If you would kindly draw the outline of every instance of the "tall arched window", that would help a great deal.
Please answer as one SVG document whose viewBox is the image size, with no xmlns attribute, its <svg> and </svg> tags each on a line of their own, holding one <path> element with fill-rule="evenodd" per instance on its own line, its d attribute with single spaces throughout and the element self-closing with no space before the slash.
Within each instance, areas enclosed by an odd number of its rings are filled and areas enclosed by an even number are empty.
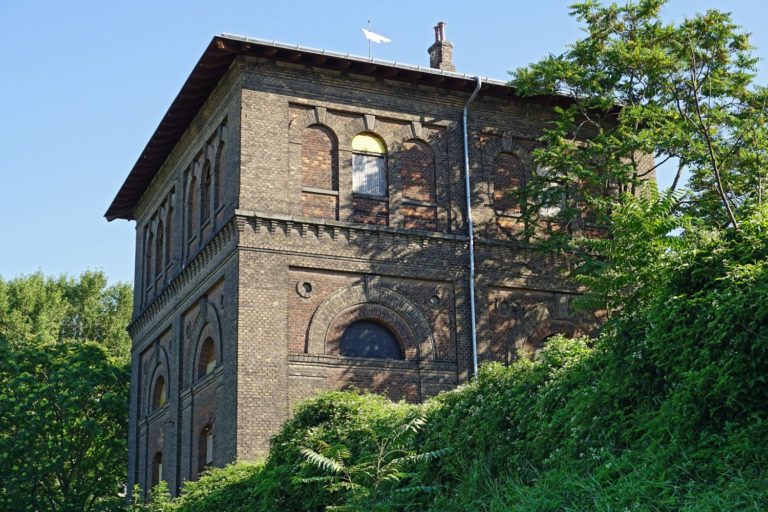
<svg viewBox="0 0 768 512">
<path fill-rule="evenodd" d="M 226 183 L 226 177 L 225 146 L 224 142 L 219 142 L 217 149 L 215 159 L 214 187 L 215 209 L 217 209 L 223 205 L 224 201 L 224 194 Z"/>
<path fill-rule="evenodd" d="M 435 201 L 435 174 L 434 155 L 429 145 L 417 140 L 409 140 L 402 144 L 401 161 L 401 177 L 403 185 L 403 198 L 431 202 Z"/>
<path fill-rule="evenodd" d="M 197 368 L 197 377 L 202 378 L 214 371 L 216 364 L 216 359 L 215 346 L 212 338 L 206 338 L 201 347 Z"/>
<path fill-rule="evenodd" d="M 209 160 L 206 160 L 202 171 L 201 192 L 201 220 L 200 218 L 201 225 L 208 221 L 210 217 L 211 211 L 210 207 L 211 203 L 211 165 Z"/>
<path fill-rule="evenodd" d="M 159 221 L 157 228 L 157 235 L 155 245 L 155 263 L 154 261 L 155 269 L 155 277 L 159 276 L 163 270 L 164 259 L 164 237 L 165 233 L 163 221 Z"/>
<path fill-rule="evenodd" d="M 497 212 L 511 214 L 516 214 L 521 212 L 520 202 L 517 194 L 524 181 L 524 165 L 520 158 L 511 153 L 499 153 L 493 161 L 494 207 Z"/>
<path fill-rule="evenodd" d="M 303 130 L 302 141 L 302 187 L 307 187 L 325 190 L 338 190 L 338 153 L 336 139 L 332 132 L 320 125 L 312 125 Z"/>
<path fill-rule="evenodd" d="M 302 208 L 304 216 L 323 218 L 334 220 L 338 220 L 338 145 L 335 135 L 326 127 L 319 125 L 312 125 L 304 129 L 302 136 L 302 158 L 301 162 L 302 184 Z"/>
<path fill-rule="evenodd" d="M 214 431 L 212 425 L 208 424 L 202 429 L 199 436 L 198 447 L 198 472 L 200 472 L 207 467 L 213 464 L 214 456 Z"/>
<path fill-rule="evenodd" d="M 349 325 L 342 335 L 339 346 L 340 355 L 347 357 L 357 357 L 387 359 L 403 359 L 403 355 L 398 341 L 394 334 L 382 324 L 369 320 L 360 320 Z"/>
<path fill-rule="evenodd" d="M 198 193 L 197 180 L 194 175 L 191 176 L 188 184 L 187 199 L 187 236 L 188 240 L 195 236 L 198 227 L 197 220 L 198 210 L 197 206 L 198 204 L 197 199 Z"/>
<path fill-rule="evenodd" d="M 437 229 L 437 216 L 435 170 L 434 154 L 429 146 L 420 140 L 410 140 L 403 143 L 401 154 L 401 166 L 400 170 L 403 195 L 402 213 L 403 217 L 403 227 L 433 231 Z"/>
<path fill-rule="evenodd" d="M 173 206 L 169 206 L 166 221 L 165 251 L 164 258 L 164 262 L 166 266 L 170 264 L 173 256 L 174 233 L 173 228 L 174 218 L 173 220 L 174 212 Z"/>
<path fill-rule="evenodd" d="M 145 289 L 147 289 L 152 285 L 153 281 L 153 270 L 152 261 L 153 251 L 155 250 L 154 243 L 154 236 L 152 232 L 148 230 L 145 247 Z"/>
<path fill-rule="evenodd" d="M 354 137 L 352 142 L 353 156 L 353 192 L 356 193 L 377 196 L 387 196 L 386 160 L 387 150 L 382 138 L 370 133 L 363 133 Z"/>
<path fill-rule="evenodd" d="M 161 374 L 156 379 L 154 384 L 152 396 L 152 410 L 155 410 L 163 406 L 167 401 L 167 388 L 166 384 L 165 379 Z"/>
<path fill-rule="evenodd" d="M 152 468 L 151 487 L 158 485 L 163 478 L 163 457 L 162 452 L 156 452 L 152 460 Z"/>
</svg>

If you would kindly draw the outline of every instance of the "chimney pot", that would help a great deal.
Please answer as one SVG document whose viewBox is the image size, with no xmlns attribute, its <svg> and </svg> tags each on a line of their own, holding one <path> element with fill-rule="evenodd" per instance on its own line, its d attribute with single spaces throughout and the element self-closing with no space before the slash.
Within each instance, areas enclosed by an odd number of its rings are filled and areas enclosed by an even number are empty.
<svg viewBox="0 0 768 512">
<path fill-rule="evenodd" d="M 453 44 L 445 39 L 445 22 L 439 21 L 434 28 L 435 34 L 435 42 L 428 50 L 430 57 L 430 67 L 443 70 L 451 71 L 455 71 L 455 67 L 452 62 L 452 56 Z"/>
</svg>

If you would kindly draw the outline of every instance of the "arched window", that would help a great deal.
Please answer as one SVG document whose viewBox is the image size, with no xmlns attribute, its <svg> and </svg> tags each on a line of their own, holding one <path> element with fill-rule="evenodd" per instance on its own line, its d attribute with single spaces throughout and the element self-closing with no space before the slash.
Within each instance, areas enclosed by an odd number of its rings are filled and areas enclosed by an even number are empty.
<svg viewBox="0 0 768 512">
<path fill-rule="evenodd" d="M 154 385 L 152 396 L 152 410 L 155 410 L 163 406 L 167 401 L 167 389 L 165 379 L 161 374 L 156 379 Z"/>
<path fill-rule="evenodd" d="M 152 460 L 152 470 L 151 487 L 158 485 L 163 478 L 163 457 L 162 452 L 156 452 Z"/>
<path fill-rule="evenodd" d="M 173 222 L 174 210 L 172 206 L 169 206 L 166 221 L 165 251 L 164 258 L 165 265 L 169 265 L 171 263 L 174 239 Z"/>
<path fill-rule="evenodd" d="M 216 365 L 216 361 L 215 346 L 212 338 L 206 338 L 201 347 L 197 368 L 197 377 L 201 378 L 213 372 Z"/>
<path fill-rule="evenodd" d="M 188 186 L 189 186 L 187 193 L 187 237 L 189 241 L 196 233 L 198 225 L 197 222 L 197 215 L 198 211 L 197 204 L 197 180 L 195 176 L 191 176 Z"/>
<path fill-rule="evenodd" d="M 494 206 L 497 211 L 503 213 L 520 213 L 521 211 L 519 199 L 517 193 L 523 184 L 524 178 L 524 165 L 520 158 L 511 153 L 499 153 L 495 158 L 493 162 Z"/>
<path fill-rule="evenodd" d="M 339 351 L 342 356 L 387 359 L 403 359 L 402 353 L 399 342 L 393 333 L 380 323 L 369 320 L 360 320 L 349 325 L 344 332 L 340 340 Z"/>
<path fill-rule="evenodd" d="M 208 221 L 210 216 L 211 192 L 211 165 L 209 160 L 206 160 L 202 171 L 201 194 L 201 225 Z"/>
<path fill-rule="evenodd" d="M 435 173 L 434 156 L 430 147 L 421 141 L 415 140 L 408 140 L 402 146 L 401 178 L 403 185 L 403 198 L 431 202 L 435 201 Z"/>
<path fill-rule="evenodd" d="M 217 209 L 223 205 L 224 201 L 224 194 L 226 183 L 226 170 L 225 153 L 224 151 L 225 147 L 224 142 L 220 142 L 217 148 L 215 160 L 214 192 L 215 204 L 215 209 Z"/>
<path fill-rule="evenodd" d="M 302 141 L 302 187 L 306 187 L 327 190 L 338 190 L 338 152 L 335 137 L 327 128 L 319 125 L 312 125 L 303 130 Z"/>
<path fill-rule="evenodd" d="M 352 142 L 353 156 L 353 193 L 364 194 L 378 196 L 387 196 L 386 163 L 386 147 L 382 139 L 374 134 L 363 133 L 354 137 Z"/>
<path fill-rule="evenodd" d="M 153 280 L 153 276 L 152 272 L 153 268 L 152 263 L 152 257 L 154 249 L 154 236 L 152 232 L 148 231 L 145 248 L 145 288 L 148 289 L 152 284 Z"/>
<path fill-rule="evenodd" d="M 302 136 L 302 158 L 301 162 L 302 188 L 302 203 L 303 216 L 338 220 L 338 145 L 335 135 L 326 127 L 319 125 L 312 125 L 304 129 Z"/>
<path fill-rule="evenodd" d="M 212 465 L 214 458 L 214 433 L 212 425 L 208 424 L 202 429 L 199 436 L 198 450 L 198 467 L 200 472 L 206 467 Z"/>
<path fill-rule="evenodd" d="M 155 244 L 155 271 L 155 277 L 159 276 L 163 270 L 164 254 L 164 234 L 165 236 L 164 226 L 162 221 L 159 221 L 157 228 L 157 236 Z"/>
</svg>

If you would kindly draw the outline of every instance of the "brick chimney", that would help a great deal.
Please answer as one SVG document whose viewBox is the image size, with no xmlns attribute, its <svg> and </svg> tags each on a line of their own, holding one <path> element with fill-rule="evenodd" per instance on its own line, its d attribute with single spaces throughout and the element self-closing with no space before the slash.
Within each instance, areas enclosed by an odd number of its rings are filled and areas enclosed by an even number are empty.
<svg viewBox="0 0 768 512">
<path fill-rule="evenodd" d="M 449 71 L 455 71 L 455 67 L 452 62 L 452 58 L 453 44 L 445 39 L 445 23 L 441 21 L 434 27 L 435 35 L 435 41 L 433 45 L 429 47 L 428 51 L 430 58 L 430 68 L 439 69 Z"/>
</svg>

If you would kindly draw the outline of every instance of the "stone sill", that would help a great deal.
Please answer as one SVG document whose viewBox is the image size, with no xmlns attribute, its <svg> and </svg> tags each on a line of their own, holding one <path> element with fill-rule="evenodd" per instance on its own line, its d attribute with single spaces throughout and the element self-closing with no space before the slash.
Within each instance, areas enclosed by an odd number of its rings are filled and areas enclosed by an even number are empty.
<svg viewBox="0 0 768 512">
<path fill-rule="evenodd" d="M 354 367 L 414 371 L 412 370 L 431 371 L 436 371 L 457 372 L 457 365 L 453 363 L 427 360 L 418 361 L 410 360 L 394 360 L 367 358 L 358 358 L 324 355 L 315 355 L 303 353 L 291 353 L 288 357 L 289 363 L 295 363 L 333 367 Z"/>
<path fill-rule="evenodd" d="M 320 195 L 339 196 L 339 192 L 337 190 L 327 189 L 314 188 L 310 187 L 302 187 L 302 193 L 308 193 Z"/>
</svg>

